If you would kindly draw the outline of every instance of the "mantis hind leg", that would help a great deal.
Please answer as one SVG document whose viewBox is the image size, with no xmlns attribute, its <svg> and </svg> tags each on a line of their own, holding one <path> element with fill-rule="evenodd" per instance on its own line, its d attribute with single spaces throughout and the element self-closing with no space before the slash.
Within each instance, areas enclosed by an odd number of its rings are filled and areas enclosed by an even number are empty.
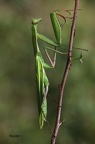
<svg viewBox="0 0 95 144">
<path fill-rule="evenodd" d="M 71 60 L 79 60 L 81 64 L 82 63 L 83 63 L 82 59 L 83 55 L 81 51 L 80 52 L 80 56 L 79 57 L 71 58 Z"/>
</svg>

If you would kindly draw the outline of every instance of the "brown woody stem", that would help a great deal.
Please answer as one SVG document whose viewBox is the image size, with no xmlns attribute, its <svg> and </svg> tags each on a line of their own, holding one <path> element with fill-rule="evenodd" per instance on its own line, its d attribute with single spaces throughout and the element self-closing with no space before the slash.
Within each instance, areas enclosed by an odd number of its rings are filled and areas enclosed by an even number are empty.
<svg viewBox="0 0 95 144">
<path fill-rule="evenodd" d="M 67 60 L 65 70 L 63 76 L 62 81 L 59 87 L 59 93 L 58 106 L 56 118 L 56 121 L 54 129 L 51 140 L 51 144 L 55 144 L 56 140 L 59 130 L 60 127 L 62 123 L 60 118 L 61 118 L 62 103 L 64 91 L 65 86 L 68 74 L 71 64 L 72 52 L 74 37 L 75 30 L 76 20 L 77 13 L 79 2 L 79 0 L 75 0 L 75 4 L 73 18 L 72 23 L 70 36 L 69 47 Z"/>
</svg>

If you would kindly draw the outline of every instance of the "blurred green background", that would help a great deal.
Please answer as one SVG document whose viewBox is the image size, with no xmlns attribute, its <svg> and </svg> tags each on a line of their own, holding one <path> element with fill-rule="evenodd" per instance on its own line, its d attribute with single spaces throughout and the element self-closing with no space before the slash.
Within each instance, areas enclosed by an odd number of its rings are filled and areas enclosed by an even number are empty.
<svg viewBox="0 0 95 144">
<path fill-rule="evenodd" d="M 39 32 L 53 39 L 54 39 L 54 35 L 50 21 L 49 15 L 53 10 L 62 8 L 69 9 L 73 9 L 74 5 L 74 0 L 51 0 L 26 0 L 0 0 L 0 144 L 50 144 L 51 133 L 46 123 L 42 131 L 39 129 L 38 120 L 37 102 L 36 95 L 35 66 L 31 37 L 31 17 L 40 17 L 44 20 L 39 24 Z M 78 12 L 76 30 L 76 34 L 74 42 L 74 46 L 88 49 L 90 52 L 83 52 L 83 65 L 78 61 L 73 61 L 72 65 L 71 70 L 68 77 L 65 89 L 62 112 L 62 118 L 66 118 L 66 120 L 61 127 L 58 136 L 56 144 L 95 144 L 95 46 L 95 15 L 94 17 L 95 9 L 95 0 L 80 0 L 80 6 L 79 6 L 82 10 Z M 60 55 L 58 53 L 57 59 L 57 63 L 55 69 L 50 70 L 46 70 L 50 81 L 50 87 L 48 99 L 48 116 L 47 118 L 52 128 L 54 127 L 57 105 L 54 101 L 57 101 L 58 95 L 58 85 L 61 81 L 66 60 L 66 56 Z M 69 36 L 71 25 L 71 20 L 67 20 L 67 22 L 64 28 L 62 37 L 65 44 L 68 44 L 69 40 Z M 16 134 L 21 135 L 17 138 L 10 137 L 10 134 Z M 78 56 L 80 51 L 74 50 L 74 56 Z M 39 43 L 40 47 L 42 50 L 43 44 L 40 40 Z M 43 51 L 42 52 L 46 61 L 45 55 Z M 52 57 L 52 51 L 51 54 Z"/>
</svg>

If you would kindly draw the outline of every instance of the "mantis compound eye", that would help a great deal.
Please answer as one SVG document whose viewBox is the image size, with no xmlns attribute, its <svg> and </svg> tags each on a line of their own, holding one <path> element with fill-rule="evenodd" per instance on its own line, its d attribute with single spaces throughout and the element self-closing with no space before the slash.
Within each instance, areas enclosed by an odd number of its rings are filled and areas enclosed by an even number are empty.
<svg viewBox="0 0 95 144">
<path fill-rule="evenodd" d="M 36 19 L 32 19 L 32 23 L 33 25 L 38 24 L 41 20 L 42 22 L 42 18 L 34 18 Z"/>
</svg>

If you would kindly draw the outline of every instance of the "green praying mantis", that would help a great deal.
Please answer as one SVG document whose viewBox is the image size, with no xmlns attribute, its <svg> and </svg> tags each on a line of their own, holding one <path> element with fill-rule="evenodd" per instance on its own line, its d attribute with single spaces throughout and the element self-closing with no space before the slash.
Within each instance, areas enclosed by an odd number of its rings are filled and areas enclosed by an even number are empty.
<svg viewBox="0 0 95 144">
<path fill-rule="evenodd" d="M 66 18 L 62 15 L 60 14 L 56 11 L 55 11 L 51 13 L 50 16 L 51 21 L 55 36 L 56 40 L 56 42 L 55 42 L 43 35 L 38 33 L 38 25 L 42 20 L 43 19 L 39 18 L 32 19 L 32 40 L 34 53 L 35 59 L 36 71 L 36 75 L 37 91 L 37 97 L 38 105 L 39 119 L 39 123 L 40 129 L 42 129 L 44 124 L 44 121 L 46 121 L 47 113 L 47 98 L 46 98 L 48 93 L 49 85 L 49 81 L 45 71 L 45 68 L 53 68 L 55 66 L 56 58 L 56 52 L 60 53 L 61 54 L 65 54 L 67 53 L 62 53 L 56 50 L 56 47 L 58 47 L 62 45 L 61 33 L 62 31 L 61 26 L 59 20 L 57 16 L 58 16 L 62 17 L 66 22 Z M 51 59 L 46 49 L 48 47 L 45 47 L 45 51 L 48 58 L 50 62 L 50 65 L 46 63 L 45 62 L 43 58 L 39 47 L 38 40 L 39 39 L 40 39 L 48 44 L 49 44 L 55 47 L 54 51 L 54 55 L 53 62 Z M 65 11 L 69 13 L 69 11 L 65 10 Z M 53 50 L 50 48 L 49 48 L 49 49 Z"/>
</svg>

